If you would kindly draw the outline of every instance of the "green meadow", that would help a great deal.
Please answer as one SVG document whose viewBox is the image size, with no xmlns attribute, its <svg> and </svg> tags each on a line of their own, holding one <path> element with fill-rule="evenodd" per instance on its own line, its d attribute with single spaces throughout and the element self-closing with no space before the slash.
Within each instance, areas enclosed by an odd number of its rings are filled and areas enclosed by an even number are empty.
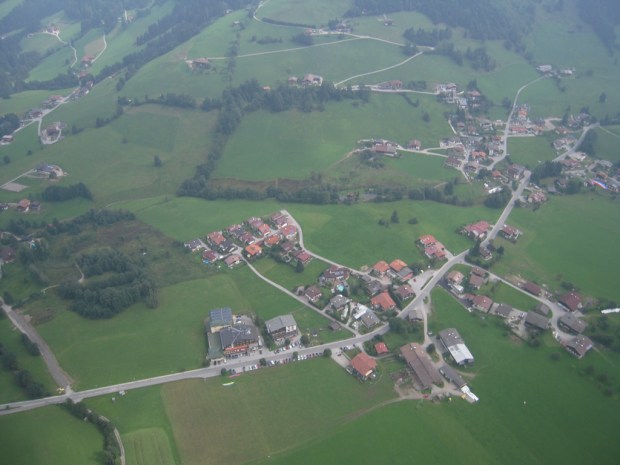
<svg viewBox="0 0 620 465">
<path fill-rule="evenodd" d="M 297 287 L 310 285 L 316 283 L 320 274 L 327 269 L 330 265 L 318 259 L 314 259 L 306 265 L 301 273 L 297 272 L 294 265 L 276 262 L 273 258 L 263 257 L 253 264 L 258 271 L 264 276 L 273 281 L 283 286 L 293 293 Z"/>
<path fill-rule="evenodd" d="M 557 155 L 554 150 L 548 137 L 512 137 L 508 139 L 508 152 L 514 163 L 521 164 L 532 170 L 540 163 L 554 159 Z"/>
<path fill-rule="evenodd" d="M 68 95 L 71 91 L 71 89 L 65 89 L 63 90 L 57 90 L 53 91 L 41 90 L 25 91 L 11 95 L 10 99 L 2 100 L 0 107 L 0 114 L 14 113 L 21 117 L 23 116 L 27 110 L 40 107 L 42 102 L 52 95 Z"/>
<path fill-rule="evenodd" d="M 300 0 L 270 0 L 263 5 L 258 11 L 257 16 L 260 18 L 266 18 L 293 23 L 312 25 L 326 25 L 329 20 L 336 18 L 341 18 L 344 13 L 351 7 L 353 2 L 349 0 L 316 0 L 311 3 Z"/>
<path fill-rule="evenodd" d="M 247 115 L 227 145 L 216 172 L 217 177 L 253 180 L 265 180 L 281 178 L 298 179 L 308 177 L 311 173 L 324 170 L 345 157 L 357 144 L 359 139 L 382 138 L 396 141 L 404 145 L 412 138 L 420 138 L 426 147 L 437 145 L 439 139 L 449 134 L 450 129 L 442 114 L 444 107 L 431 99 L 422 97 L 416 109 L 400 96 L 388 95 L 372 95 L 368 104 L 357 101 L 346 101 L 328 104 L 325 111 L 308 113 L 293 111 L 278 113 L 257 112 Z M 442 179 L 451 176 L 443 174 L 439 160 L 422 162 L 409 161 L 417 155 L 405 153 L 402 160 L 389 161 L 389 165 L 398 165 L 395 170 L 420 178 L 427 177 L 418 173 L 419 165 L 432 166 L 432 174 Z M 421 117 L 426 110 L 430 116 L 430 121 L 425 123 Z"/>
<path fill-rule="evenodd" d="M 536 212 L 529 209 L 514 209 L 510 217 L 510 224 L 522 230 L 524 234 L 515 245 L 501 239 L 498 243 L 505 246 L 505 256 L 494 266 L 493 271 L 500 274 L 519 274 L 528 279 L 547 284 L 551 289 L 559 289 L 562 282 L 566 281 L 574 284 L 584 296 L 603 297 L 620 302 L 620 291 L 616 285 L 616 274 L 613 265 L 618 262 L 620 249 L 615 246 L 618 230 L 620 230 L 620 216 L 617 203 L 603 194 L 595 192 L 568 196 L 554 196 Z"/>
<path fill-rule="evenodd" d="M 3 444 L 0 450 L 0 462 L 13 465 L 53 464 L 76 465 L 96 465 L 101 464 L 102 446 L 102 437 L 95 427 L 76 418 L 56 406 L 47 407 L 12 415 L 0 416 L 0 434 Z"/>
<path fill-rule="evenodd" d="M 603 128 L 598 128 L 594 129 L 597 135 L 595 146 L 595 157 L 615 162 L 620 160 L 620 126 L 610 126 Z"/>
<path fill-rule="evenodd" d="M 523 311 L 528 311 L 533 309 L 537 306 L 539 302 L 525 293 L 519 291 L 500 281 L 493 283 L 488 283 L 479 290 L 478 294 L 485 295 L 491 298 L 494 302 L 507 304 Z"/>
<path fill-rule="evenodd" d="M 233 386 L 222 386 L 222 380 L 218 379 L 184 381 L 159 387 L 133 391 L 112 403 L 108 396 L 87 401 L 89 406 L 109 417 L 119 428 L 124 441 L 139 432 L 154 428 L 167 433 L 172 450 L 178 450 L 179 457 L 175 463 L 208 465 L 242 463 L 271 455 L 284 449 L 302 444 L 356 418 L 370 408 L 395 397 L 387 367 L 381 374 L 381 379 L 371 384 L 362 384 L 329 359 L 320 358 L 256 371 L 235 378 Z M 230 447 L 230 437 L 244 438 L 234 442 L 234 447 Z"/>
<path fill-rule="evenodd" d="M 378 408 L 298 447 L 250 463 L 303 464 L 322 463 L 329 464 L 352 463 L 366 464 L 381 463 L 406 464 L 413 463 L 450 463 L 470 464 L 489 463 L 514 464 L 564 464 L 595 460 L 601 463 L 614 464 L 618 451 L 617 443 L 606 439 L 607 433 L 620 425 L 618 414 L 618 396 L 606 397 L 594 379 L 584 375 L 582 370 L 586 364 L 592 364 L 596 372 L 609 374 L 613 388 L 618 386 L 620 372 L 617 357 L 610 358 L 598 353 L 588 354 L 588 360 L 576 360 L 564 351 L 549 337 L 540 348 L 534 349 L 508 336 L 497 320 L 480 318 L 467 312 L 443 290 L 433 291 L 434 310 L 430 328 L 434 331 L 455 326 L 476 358 L 474 366 L 466 371 L 476 374 L 469 384 L 481 401 L 475 405 L 456 398 L 436 404 L 420 401 L 406 401 Z M 590 428 L 577 430 L 572 425 L 587 422 Z M 515 375 L 534 382 L 515 383 Z M 559 360 L 553 361 L 549 355 L 558 352 Z"/>
</svg>

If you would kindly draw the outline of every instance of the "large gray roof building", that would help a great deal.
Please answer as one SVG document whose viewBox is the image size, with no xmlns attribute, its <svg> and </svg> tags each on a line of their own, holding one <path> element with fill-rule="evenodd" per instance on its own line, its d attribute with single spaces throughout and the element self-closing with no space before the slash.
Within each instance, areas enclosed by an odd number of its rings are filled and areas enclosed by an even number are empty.
<svg viewBox="0 0 620 465">
<path fill-rule="evenodd" d="M 439 332 L 439 338 L 444 347 L 449 351 L 455 362 L 459 365 L 461 365 L 474 362 L 474 357 L 464 343 L 463 339 L 455 328 L 449 328 Z"/>
</svg>

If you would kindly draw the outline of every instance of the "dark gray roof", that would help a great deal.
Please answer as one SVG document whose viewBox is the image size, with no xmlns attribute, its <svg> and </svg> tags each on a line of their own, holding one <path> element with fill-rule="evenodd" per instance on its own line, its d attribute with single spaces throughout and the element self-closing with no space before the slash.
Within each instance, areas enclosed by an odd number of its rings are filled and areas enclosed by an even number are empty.
<svg viewBox="0 0 620 465">
<path fill-rule="evenodd" d="M 496 314 L 505 318 L 508 318 L 513 309 L 511 306 L 503 303 L 502 303 L 500 304 L 499 304 L 495 311 Z"/>
<path fill-rule="evenodd" d="M 460 374 L 454 369 L 446 364 L 439 368 L 439 372 L 449 381 L 456 385 L 459 389 L 467 384 Z"/>
<path fill-rule="evenodd" d="M 570 341 L 566 344 L 566 348 L 571 352 L 580 358 L 584 356 L 593 346 L 593 342 L 586 336 L 580 335 Z"/>
<path fill-rule="evenodd" d="M 457 344 L 464 344 L 464 341 L 458 332 L 455 328 L 448 328 L 439 332 L 439 337 L 443 344 L 447 347 L 453 346 Z"/>
<path fill-rule="evenodd" d="M 231 308 L 223 308 L 215 309 L 210 311 L 210 322 L 211 326 L 220 326 L 231 325 L 233 320 Z"/>
<path fill-rule="evenodd" d="M 572 313 L 567 313 L 559 318 L 559 323 L 575 333 L 580 333 L 584 331 L 587 326 L 587 324 Z"/>
<path fill-rule="evenodd" d="M 429 357 L 419 345 L 414 343 L 411 343 L 401 347 L 400 352 L 420 384 L 422 390 L 431 388 L 433 383 L 439 383 L 441 379 L 438 372 L 432 364 Z"/>
<path fill-rule="evenodd" d="M 268 332 L 271 333 L 278 332 L 284 330 L 288 327 L 297 327 L 296 321 L 292 315 L 289 314 L 285 315 L 279 316 L 266 321 L 265 324 Z"/>
<path fill-rule="evenodd" d="M 545 317 L 534 312 L 528 312 L 525 320 L 525 324 L 540 329 L 547 329 L 549 324 L 549 319 Z"/>
<path fill-rule="evenodd" d="M 245 343 L 250 343 L 258 341 L 258 330 L 255 325 L 237 324 L 230 327 L 224 328 L 219 333 L 222 346 L 223 349 L 236 345 L 241 345 Z"/>
<path fill-rule="evenodd" d="M 540 303 L 536 306 L 535 311 L 538 313 L 542 315 L 549 315 L 550 311 L 550 308 L 546 305 L 542 303 Z"/>
<path fill-rule="evenodd" d="M 340 308 L 347 304 L 349 300 L 345 297 L 339 294 L 335 296 L 330 300 L 330 304 L 336 309 Z"/>
<path fill-rule="evenodd" d="M 364 325 L 368 328 L 370 328 L 380 323 L 380 320 L 372 310 L 368 310 L 360 317 Z"/>
</svg>

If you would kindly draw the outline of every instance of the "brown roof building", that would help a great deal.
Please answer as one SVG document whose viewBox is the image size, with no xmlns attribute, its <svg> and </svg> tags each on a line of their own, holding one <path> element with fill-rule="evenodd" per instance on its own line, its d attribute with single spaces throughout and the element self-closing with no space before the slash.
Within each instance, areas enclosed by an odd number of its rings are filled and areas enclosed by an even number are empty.
<svg viewBox="0 0 620 465">
<path fill-rule="evenodd" d="M 575 292 L 571 291 L 561 296 L 558 300 L 559 303 L 567 309 L 572 312 L 574 312 L 582 308 L 582 303 L 581 296 Z"/>
<path fill-rule="evenodd" d="M 432 385 L 441 383 L 441 377 L 438 372 L 432 364 L 430 359 L 422 347 L 414 343 L 410 343 L 400 348 L 400 353 L 405 360 L 415 379 L 421 390 L 431 389 Z"/>
<path fill-rule="evenodd" d="M 373 308 L 383 311 L 388 311 L 392 310 L 396 308 L 396 304 L 389 294 L 385 291 L 384 291 L 371 299 L 371 304 Z"/>
</svg>

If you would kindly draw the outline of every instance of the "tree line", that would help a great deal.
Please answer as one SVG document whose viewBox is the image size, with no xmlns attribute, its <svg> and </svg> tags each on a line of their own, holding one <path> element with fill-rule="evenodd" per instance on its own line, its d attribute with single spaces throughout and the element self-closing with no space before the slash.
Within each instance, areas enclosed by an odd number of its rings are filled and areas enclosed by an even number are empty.
<svg viewBox="0 0 620 465">
<path fill-rule="evenodd" d="M 94 199 L 91 192 L 86 185 L 81 182 L 79 183 L 67 186 L 49 186 L 44 189 L 41 194 L 41 199 L 45 201 L 60 202 L 76 198 L 83 198 L 89 200 Z"/>
<path fill-rule="evenodd" d="M 11 135 L 14 131 L 20 127 L 20 120 L 18 116 L 14 113 L 11 113 L 0 116 L 0 137 L 7 135 Z"/>
<path fill-rule="evenodd" d="M 15 382 L 24 392 L 27 396 L 27 397 L 32 399 L 45 397 L 50 395 L 50 393 L 43 384 L 37 382 L 29 371 L 20 369 L 17 357 L 13 352 L 11 352 L 0 343 L 0 363 L 3 369 L 13 374 Z"/>
<path fill-rule="evenodd" d="M 591 25 L 594 33 L 598 36 L 601 41 L 610 52 L 619 47 L 616 44 L 617 35 L 614 28 L 620 24 L 620 3 L 616 0 L 579 0 L 577 4 L 579 15 L 583 21 Z"/>
</svg>

